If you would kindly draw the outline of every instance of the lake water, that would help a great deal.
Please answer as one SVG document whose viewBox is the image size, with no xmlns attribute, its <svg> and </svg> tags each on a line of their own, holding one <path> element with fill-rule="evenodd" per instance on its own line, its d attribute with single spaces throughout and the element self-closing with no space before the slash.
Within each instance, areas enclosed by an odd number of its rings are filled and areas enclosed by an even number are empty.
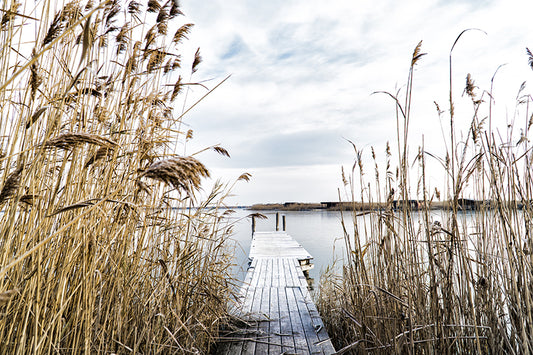
<svg viewBox="0 0 533 355">
<path fill-rule="evenodd" d="M 336 260 L 340 260 L 343 256 L 344 250 L 344 244 L 341 220 L 341 213 L 337 211 L 330 211 L 317 210 L 313 211 L 281 211 L 279 219 L 280 231 L 282 227 L 282 215 L 286 220 L 286 232 L 304 247 L 313 257 L 314 268 L 310 270 L 309 277 L 318 282 L 321 272 Z M 255 211 L 238 209 L 231 219 L 236 221 L 235 233 L 232 239 L 236 245 L 235 253 L 236 265 L 234 272 L 239 280 L 243 280 L 248 266 L 248 257 L 252 236 L 251 219 L 245 217 L 252 213 L 257 212 L 269 217 L 265 220 L 256 218 L 256 231 L 275 231 L 276 225 L 276 211 Z M 351 220 L 350 214 L 345 214 L 345 219 Z"/>
<path fill-rule="evenodd" d="M 233 271 L 234 275 L 240 280 L 244 279 L 248 265 L 248 257 L 252 236 L 251 219 L 245 217 L 252 213 L 257 212 L 269 217 L 265 220 L 256 218 L 256 231 L 275 231 L 276 217 L 276 212 L 280 213 L 280 231 L 283 215 L 286 219 L 286 232 L 304 247 L 313 257 L 314 268 L 310 270 L 309 275 L 314 281 L 315 286 L 318 284 L 321 272 L 336 261 L 339 271 L 342 264 L 342 259 L 345 255 L 345 247 L 341 222 L 341 212 L 337 211 L 316 210 L 310 211 L 258 211 L 239 209 L 232 215 L 231 220 L 235 222 L 235 233 L 232 238 L 235 244 L 235 260 L 236 264 Z M 459 220 L 461 225 L 466 225 L 472 228 L 472 220 L 475 212 L 459 212 Z M 439 210 L 430 211 L 430 221 L 445 221 L 447 212 Z M 349 233 L 353 236 L 353 225 L 351 212 L 343 212 L 345 222 Z M 412 217 L 416 226 L 420 217 L 418 212 L 413 212 Z M 358 222 L 362 228 L 363 219 L 368 219 L 369 215 L 358 217 Z M 360 233 L 364 235 L 364 228 L 360 229 Z M 362 235 L 363 243 L 366 238 Z"/>
</svg>

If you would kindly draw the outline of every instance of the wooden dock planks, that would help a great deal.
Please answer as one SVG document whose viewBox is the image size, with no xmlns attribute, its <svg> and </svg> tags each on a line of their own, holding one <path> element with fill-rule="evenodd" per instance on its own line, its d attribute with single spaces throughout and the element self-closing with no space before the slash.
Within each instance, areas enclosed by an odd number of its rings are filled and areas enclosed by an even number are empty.
<svg viewBox="0 0 533 355">
<path fill-rule="evenodd" d="M 271 255 L 277 248 L 271 244 L 264 248 L 263 244 L 268 244 L 266 233 L 255 233 L 250 253 L 251 263 L 244 283 L 241 289 L 240 307 L 236 311 L 238 316 L 250 325 L 240 332 L 234 334 L 223 350 L 224 354 L 238 355 L 251 354 L 331 354 L 335 352 L 322 321 L 309 293 L 306 279 L 300 266 L 300 260 L 307 260 L 312 257 L 289 236 L 285 233 L 268 233 L 276 239 L 280 241 L 283 246 L 281 255 Z"/>
<path fill-rule="evenodd" d="M 312 256 L 297 242 L 289 235 L 284 232 L 255 232 L 253 238 L 249 255 L 250 259 L 254 259 L 258 257 L 292 257 L 301 260 L 307 260 L 312 259 Z"/>
</svg>

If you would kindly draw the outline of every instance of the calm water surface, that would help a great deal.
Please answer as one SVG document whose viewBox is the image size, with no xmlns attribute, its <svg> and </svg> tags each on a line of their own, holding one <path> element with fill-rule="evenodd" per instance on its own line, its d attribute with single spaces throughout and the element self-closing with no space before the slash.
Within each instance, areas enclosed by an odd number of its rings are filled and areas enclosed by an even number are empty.
<svg viewBox="0 0 533 355">
<path fill-rule="evenodd" d="M 344 252 L 344 245 L 341 221 L 341 213 L 337 211 L 327 211 L 318 210 L 314 211 L 280 211 L 280 231 L 283 215 L 286 219 L 286 232 L 304 247 L 313 257 L 314 268 L 310 272 L 310 277 L 315 279 L 315 283 L 319 281 L 320 274 L 325 268 L 336 260 L 340 262 Z M 276 217 L 276 211 L 265 211 L 237 210 L 231 219 L 236 222 L 234 235 L 232 239 L 235 243 L 236 266 L 234 272 L 239 279 L 243 281 L 248 265 L 248 257 L 252 234 L 250 218 L 245 217 L 251 213 L 258 212 L 268 217 L 264 220 L 256 218 L 256 231 L 275 231 Z M 345 218 L 349 221 L 351 217 L 345 214 Z"/>
<path fill-rule="evenodd" d="M 320 210 L 306 211 L 258 211 L 238 209 L 231 217 L 231 221 L 235 222 L 235 233 L 232 238 L 235 248 L 235 266 L 233 270 L 234 275 L 240 280 L 244 279 L 248 265 L 248 257 L 252 235 L 250 218 L 245 217 L 252 213 L 257 212 L 269 217 L 265 220 L 256 219 L 256 231 L 275 231 L 276 217 L 276 212 L 280 213 L 280 230 L 283 215 L 286 219 L 286 231 L 312 255 L 314 267 L 309 273 L 316 287 L 319 281 L 320 275 L 325 269 L 336 261 L 339 268 L 342 264 L 342 260 L 345 255 L 345 247 L 341 222 L 341 212 Z M 471 224 L 475 214 L 474 212 L 459 213 L 460 224 L 468 225 L 471 230 Z M 431 221 L 440 221 L 444 223 L 446 212 L 437 210 L 429 212 Z M 350 212 L 343 212 L 344 218 L 349 234 L 353 236 L 353 227 L 352 216 Z M 364 234 L 364 218 L 368 221 L 369 215 L 358 217 L 360 234 Z M 417 212 L 413 212 L 412 217 L 416 226 L 421 216 Z M 362 235 L 362 244 L 366 238 Z"/>
</svg>

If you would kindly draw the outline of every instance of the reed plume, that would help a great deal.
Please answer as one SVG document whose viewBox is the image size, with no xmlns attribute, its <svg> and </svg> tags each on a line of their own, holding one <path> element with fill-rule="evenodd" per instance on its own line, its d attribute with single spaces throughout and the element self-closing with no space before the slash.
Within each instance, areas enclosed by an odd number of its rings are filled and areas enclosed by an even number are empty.
<svg viewBox="0 0 533 355">
<path fill-rule="evenodd" d="M 227 193 L 218 183 L 212 191 L 202 191 L 203 179 L 209 177 L 209 170 L 195 157 L 174 157 L 173 150 L 191 140 L 179 128 L 182 117 L 173 112 L 173 102 L 182 92 L 180 49 L 170 36 L 162 36 L 162 25 L 181 27 L 174 19 L 180 13 L 178 1 L 144 1 L 73 1 L 57 3 L 45 0 L 35 5 L 2 11 L 2 37 L 5 50 L 0 52 L 0 70 L 4 81 L 0 90 L 0 104 L 2 108 L 0 170 L 3 176 L 0 188 L 0 303 L 3 320 L 0 324 L 0 353 L 12 354 L 85 353 L 185 353 L 209 353 L 228 314 L 227 305 L 234 296 L 230 267 L 232 262 L 226 243 L 232 228 L 219 210 Z"/>
<path fill-rule="evenodd" d="M 107 138 L 94 134 L 82 133 L 68 132 L 60 135 L 44 143 L 43 146 L 49 148 L 55 147 L 67 150 L 85 143 L 95 145 L 97 145 L 109 148 L 116 147 L 117 143 Z"/>
<path fill-rule="evenodd" d="M 414 66 L 420 59 L 422 57 L 428 53 L 421 53 L 422 39 L 415 48 L 413 52 L 411 63 L 411 66 Z"/>
<path fill-rule="evenodd" d="M 141 4 L 138 2 L 134 0 L 133 0 L 128 3 L 128 13 L 131 15 L 138 15 L 140 12 L 141 8 Z"/>
<path fill-rule="evenodd" d="M 180 43 L 183 39 L 188 39 L 187 36 L 190 32 L 194 24 L 188 23 L 183 25 L 175 32 L 175 33 L 173 37 L 173 41 L 176 45 Z"/>
<path fill-rule="evenodd" d="M 179 15 L 183 15 L 183 13 L 180 9 L 180 7 L 179 0 L 170 0 L 171 5 L 169 13 L 171 19 L 172 19 Z"/>
<path fill-rule="evenodd" d="M 214 146 L 212 149 L 219 154 L 228 157 L 230 157 L 230 155 L 228 151 L 224 148 L 220 146 L 216 145 L 218 146 Z"/>
<path fill-rule="evenodd" d="M 10 8 L 7 10 L 2 10 L 3 14 L 1 19 L 0 22 L 0 28 L 5 29 L 9 23 L 13 21 L 14 19 L 18 14 L 18 10 L 21 5 L 21 3 L 17 1 L 13 1 L 11 4 Z"/>
<path fill-rule="evenodd" d="M 375 194 L 362 166 L 343 178 L 346 189 L 344 196 L 354 207 L 341 221 L 345 243 L 345 258 L 338 274 L 331 268 L 321 278 L 317 304 L 339 353 L 394 353 L 427 354 L 483 353 L 506 354 L 530 353 L 533 349 L 531 341 L 533 325 L 532 298 L 528 285 L 532 283 L 533 275 L 530 267 L 533 245 L 530 241 L 532 209 L 531 176 L 528 165 L 533 159 L 526 130 L 521 130 L 519 144 L 514 144 L 514 136 L 503 138 L 484 128 L 485 119 L 495 121 L 490 106 L 494 97 L 492 90 L 483 93 L 489 98 L 488 118 L 479 115 L 485 102 L 475 94 L 476 87 L 469 73 L 464 91 L 473 103 L 473 112 L 455 111 L 451 77 L 449 91 L 450 111 L 443 110 L 435 103 L 439 121 L 444 113 L 450 116 L 449 136 L 445 137 L 445 150 L 439 154 L 427 151 L 423 140 L 414 158 L 409 156 L 409 119 L 412 113 L 413 67 L 422 55 L 419 42 L 411 59 L 406 93 L 388 96 L 394 100 L 397 126 L 397 166 L 395 174 L 391 161 L 393 155 L 387 143 L 385 174 L 378 174 L 377 159 L 374 178 Z M 471 120 L 466 134 L 456 135 L 456 117 L 467 117 Z M 523 84 L 517 97 L 517 109 L 532 104 L 531 96 L 523 94 Z M 357 195 L 371 206 L 364 216 L 355 208 Z M 428 177 L 438 175 L 440 170 L 444 184 L 431 183 Z M 530 112 L 525 109 L 524 126 L 529 126 Z M 356 163 L 361 161 L 360 150 L 355 149 Z M 513 125 L 504 128 L 512 132 Z M 531 62 L 533 56 L 526 50 Z M 450 54 L 450 76 L 452 71 Z"/>
<path fill-rule="evenodd" d="M 528 62 L 529 66 L 533 69 L 533 53 L 529 50 L 530 49 L 526 47 L 526 53 L 528 57 Z"/>
<path fill-rule="evenodd" d="M 150 12 L 154 13 L 158 13 L 161 9 L 161 5 L 160 5 L 159 1 L 155 0 L 149 0 L 147 5 L 148 7 L 147 11 Z"/>
<path fill-rule="evenodd" d="M 172 186 L 176 189 L 181 191 L 185 191 L 188 195 L 192 196 L 195 190 L 199 190 L 201 183 L 201 178 L 209 177 L 210 175 L 206 167 L 199 161 L 192 157 L 178 157 L 159 161 L 149 166 L 142 174 L 143 176 L 164 182 Z"/>
<path fill-rule="evenodd" d="M 194 58 L 192 65 L 192 69 L 191 72 L 194 73 L 198 70 L 198 65 L 202 62 L 202 58 L 200 54 L 200 48 L 198 48 L 195 53 Z"/>
<path fill-rule="evenodd" d="M 16 193 L 20 186 L 21 174 L 23 170 L 22 166 L 17 167 L 7 178 L 0 192 L 0 204 L 4 202 Z"/>
<path fill-rule="evenodd" d="M 113 154 L 114 150 L 114 147 L 104 146 L 105 147 L 100 147 L 95 153 L 95 154 L 90 157 L 87 161 L 85 165 L 85 169 L 86 168 L 98 161 Z"/>
</svg>

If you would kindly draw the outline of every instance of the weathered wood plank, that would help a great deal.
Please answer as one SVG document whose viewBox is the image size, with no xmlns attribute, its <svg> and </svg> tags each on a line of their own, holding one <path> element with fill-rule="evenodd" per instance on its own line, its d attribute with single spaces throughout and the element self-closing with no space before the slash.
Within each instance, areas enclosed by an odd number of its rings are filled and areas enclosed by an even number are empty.
<svg viewBox="0 0 533 355">
<path fill-rule="evenodd" d="M 251 263 L 239 296 L 240 306 L 236 313 L 250 325 L 240 333 L 235 336 L 236 340 L 232 342 L 224 349 L 224 353 L 233 355 L 272 354 L 290 353 L 295 354 L 331 354 L 335 351 L 324 327 L 321 319 L 309 293 L 306 279 L 302 271 L 299 260 L 310 260 L 311 256 L 297 243 L 285 233 L 263 233 L 254 233 L 254 239 L 250 253 Z M 273 236 L 276 241 L 283 251 L 278 254 L 279 249 L 259 247 L 257 243 L 273 243 Z M 266 256 L 257 252 L 259 250 L 268 251 L 276 255 Z M 300 254 L 297 258 L 293 254 L 297 248 Z M 297 259 L 302 256 L 309 259 Z M 254 255 L 251 250 L 257 251 Z"/>
<path fill-rule="evenodd" d="M 323 354 L 323 346 L 315 345 L 320 343 L 320 340 L 318 336 L 317 331 L 318 327 L 316 328 L 313 320 L 309 312 L 308 305 L 305 298 L 305 293 L 307 290 L 302 290 L 302 288 L 296 289 L 295 287 L 294 291 L 297 295 L 296 299 L 298 308 L 298 312 L 300 316 L 305 334 L 305 338 L 308 345 L 310 349 L 311 353 L 319 353 Z"/>
<path fill-rule="evenodd" d="M 313 259 L 309 252 L 301 245 L 284 232 L 254 232 L 253 239 L 251 244 L 249 256 L 251 259 L 259 257 L 291 257 L 296 258 L 299 260 L 304 260 Z"/>
<path fill-rule="evenodd" d="M 286 292 L 286 288 L 281 286 L 278 290 L 279 305 L 280 321 L 280 332 L 282 339 L 283 349 L 282 347 L 283 352 L 290 352 L 295 350 L 294 335 L 292 327 Z"/>
<path fill-rule="evenodd" d="M 260 337 L 266 341 L 262 342 L 256 344 L 255 354 L 268 354 L 269 344 L 267 344 L 271 341 L 270 324 L 271 317 L 270 306 L 271 301 L 270 292 L 270 287 L 261 287 L 262 292 L 262 296 L 260 306 L 260 320 L 258 324 L 258 329 Z"/>
<path fill-rule="evenodd" d="M 295 291 L 299 292 L 299 287 L 286 287 L 285 289 L 287 297 L 287 301 L 289 312 L 291 324 L 293 332 L 296 351 L 300 354 L 309 354 L 309 348 L 305 338 L 305 334 L 300 316 L 298 309 Z"/>
<path fill-rule="evenodd" d="M 279 291 L 279 287 L 270 287 L 270 312 L 269 314 L 271 318 L 269 333 L 271 336 L 271 340 L 272 344 L 268 348 L 269 353 L 275 353 L 280 354 L 283 352 L 282 345 L 281 347 L 282 342 L 280 320 L 279 301 L 279 297 L 278 293 Z M 280 344 L 280 345 L 273 345 L 275 344 Z"/>
<path fill-rule="evenodd" d="M 272 258 L 273 263 L 272 270 L 272 287 L 279 287 L 280 285 L 280 273 L 279 258 Z"/>
<path fill-rule="evenodd" d="M 239 303 L 234 311 L 235 315 L 239 317 L 242 317 L 251 313 L 252 309 L 252 305 L 256 288 L 251 286 L 252 279 L 256 269 L 257 265 L 257 260 L 253 260 L 250 264 L 238 297 L 238 301 Z M 241 340 L 226 343 L 221 352 L 227 354 L 238 355 L 242 352 L 245 342 Z M 241 334 L 237 333 L 235 335 L 238 339 L 243 339 L 246 336 Z"/>
<path fill-rule="evenodd" d="M 248 319 L 250 326 L 248 329 L 250 335 L 256 334 L 251 338 L 256 339 L 261 336 L 259 332 L 258 322 L 260 311 L 262 294 L 263 288 L 254 288 L 253 300 L 251 310 Z M 253 341 L 245 341 L 242 350 L 241 354 L 246 355 L 255 354 L 257 342 Z"/>
</svg>

